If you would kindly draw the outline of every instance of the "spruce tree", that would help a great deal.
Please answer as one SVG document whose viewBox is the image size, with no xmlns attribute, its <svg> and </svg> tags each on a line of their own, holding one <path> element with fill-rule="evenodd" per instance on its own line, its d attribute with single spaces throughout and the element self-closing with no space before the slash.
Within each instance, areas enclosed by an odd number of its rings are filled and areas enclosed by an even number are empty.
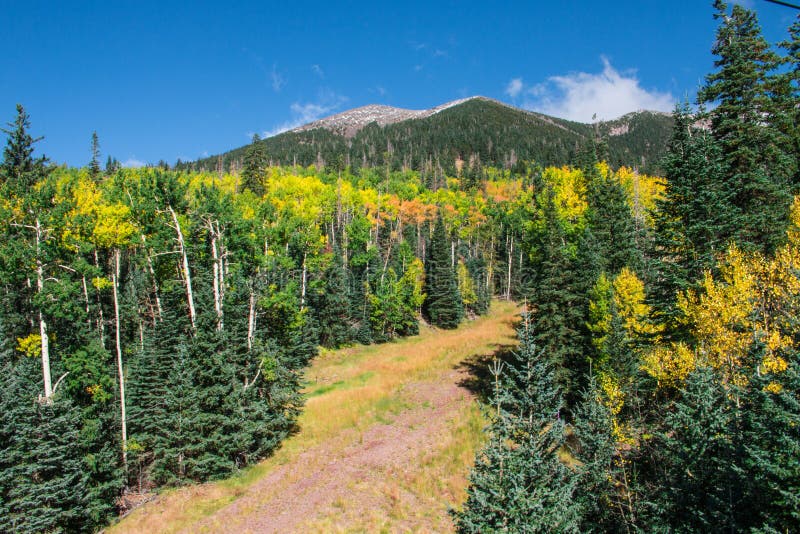
<svg viewBox="0 0 800 534">
<path fill-rule="evenodd" d="M 31 119 L 21 104 L 16 105 L 17 115 L 13 123 L 8 123 L 9 129 L 0 129 L 4 133 L 8 136 L 7 143 L 3 153 L 3 161 L 0 167 L 2 171 L 2 178 L 6 181 L 18 192 L 28 190 L 37 180 L 40 176 L 42 168 L 47 161 L 45 157 L 33 159 L 34 144 L 44 138 L 33 138 L 29 133 Z"/>
<path fill-rule="evenodd" d="M 441 214 L 439 214 L 436 221 L 432 238 L 428 247 L 425 265 L 425 287 L 426 297 L 423 307 L 423 312 L 427 320 L 434 326 L 451 329 L 458 326 L 464 314 L 455 273 L 451 261 L 451 248 L 447 239 Z"/>
<path fill-rule="evenodd" d="M 0 530 L 7 532 L 79 532 L 90 530 L 92 526 L 87 515 L 87 476 L 79 436 L 81 426 L 79 410 L 61 392 L 50 403 L 38 401 L 37 372 L 35 361 L 26 358 L 14 364 L 6 354 L 1 376 L 0 403 L 2 414 L 0 421 L 0 442 L 3 446 L 0 459 L 3 476 L 0 482 L 0 498 L 4 512 L 0 517 Z"/>
<path fill-rule="evenodd" d="M 687 102 L 675 108 L 673 133 L 662 163 L 666 180 L 664 196 L 656 201 L 654 248 L 652 255 L 656 263 L 653 270 L 658 274 L 654 278 L 650 293 L 656 310 L 665 322 L 671 321 L 676 315 L 675 303 L 677 294 L 690 288 L 700 281 L 706 270 L 714 270 L 717 256 L 724 252 L 739 223 L 740 208 L 734 204 L 735 191 L 732 183 L 725 178 L 722 154 L 718 142 L 706 131 L 695 126 L 696 122 L 705 118 L 704 112 L 692 115 Z"/>
<path fill-rule="evenodd" d="M 350 326 L 348 284 L 341 253 L 338 247 L 334 247 L 331 256 L 331 262 L 322 275 L 321 286 L 315 292 L 312 307 L 316 313 L 319 332 L 319 342 L 323 347 L 337 348 L 350 340 Z"/>
<path fill-rule="evenodd" d="M 524 317 L 524 325 L 519 329 L 520 347 L 501 367 L 495 367 L 495 390 L 491 408 L 493 420 L 490 429 L 490 441 L 478 455 L 470 479 L 466 502 L 462 511 L 453 514 L 458 532 L 578 532 L 579 509 L 574 499 L 576 477 L 561 461 L 558 455 L 566 436 L 562 417 L 563 403 L 549 359 L 537 349 L 528 319 Z"/>
<path fill-rule="evenodd" d="M 613 177 L 598 177 L 588 183 L 588 198 L 587 225 L 591 231 L 592 241 L 584 244 L 595 247 L 600 269 L 612 276 L 616 275 L 624 266 L 636 270 L 640 263 L 636 248 L 636 230 L 634 221 L 625 191 L 619 181 Z"/>
<path fill-rule="evenodd" d="M 585 349 L 588 345 L 588 337 L 585 327 L 588 302 L 584 286 L 587 282 L 586 276 L 581 270 L 577 261 L 565 246 L 566 240 L 556 211 L 553 191 L 548 188 L 543 213 L 544 235 L 538 247 L 538 270 L 530 297 L 530 307 L 532 311 L 532 328 L 537 344 L 552 362 L 555 367 L 556 379 L 567 400 L 569 408 L 573 406 L 588 368 Z"/>
<path fill-rule="evenodd" d="M 710 113 L 712 133 L 720 146 L 725 164 L 724 175 L 734 192 L 733 202 L 740 212 L 735 237 L 744 249 L 772 252 L 784 239 L 788 209 L 791 199 L 789 192 L 795 171 L 795 159 L 789 151 L 791 145 L 781 131 L 782 119 L 771 94 L 774 72 L 780 61 L 762 36 L 755 12 L 736 4 L 728 14 L 728 5 L 720 0 L 715 0 L 716 17 L 720 22 L 712 52 L 717 56 L 715 63 L 716 71 L 706 77 L 706 83 L 698 96 L 699 103 L 718 104 Z"/>
<path fill-rule="evenodd" d="M 671 530 L 681 532 L 741 531 L 747 514 L 746 489 L 741 469 L 741 438 L 739 427 L 739 414 L 734 393 L 726 390 L 719 376 L 711 368 L 699 368 L 689 375 L 679 398 L 665 419 L 663 431 L 658 434 L 657 447 L 660 457 L 654 459 L 663 478 L 659 480 L 657 494 L 652 501 L 659 517 L 654 521 Z"/>
<path fill-rule="evenodd" d="M 785 371 L 773 374 L 756 373 L 752 378 L 743 396 L 743 424 L 742 441 L 744 452 L 743 468 L 746 474 L 743 478 L 747 488 L 747 497 L 742 504 L 746 507 L 743 516 L 747 518 L 749 525 L 764 532 L 795 532 L 800 530 L 800 424 L 800 377 L 797 354 L 794 354 L 789 368 Z"/>
<path fill-rule="evenodd" d="M 91 149 L 92 157 L 89 164 L 89 173 L 92 179 L 95 180 L 99 179 L 101 172 L 100 164 L 99 160 L 100 156 L 99 143 L 97 132 L 96 131 L 92 133 L 91 144 Z"/>
<path fill-rule="evenodd" d="M 254 134 L 252 141 L 245 151 L 243 164 L 241 189 L 244 190 L 248 189 L 258 196 L 262 196 L 265 191 L 263 180 L 264 180 L 264 171 L 268 163 L 266 149 L 258 134 Z"/>
</svg>

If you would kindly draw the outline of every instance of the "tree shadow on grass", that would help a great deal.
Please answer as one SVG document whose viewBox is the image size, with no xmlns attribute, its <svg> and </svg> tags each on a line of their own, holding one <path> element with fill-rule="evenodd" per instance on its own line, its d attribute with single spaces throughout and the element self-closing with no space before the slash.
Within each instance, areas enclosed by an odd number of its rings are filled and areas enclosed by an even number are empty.
<svg viewBox="0 0 800 534">
<path fill-rule="evenodd" d="M 464 370 L 468 373 L 458 384 L 458 385 L 467 389 L 476 395 L 481 402 L 488 402 L 493 393 L 495 377 L 493 376 L 492 371 L 496 361 L 503 362 L 507 362 L 512 353 L 517 349 L 517 344 L 497 344 L 493 351 L 483 354 L 476 354 L 469 357 L 457 365 L 455 369 Z"/>
</svg>

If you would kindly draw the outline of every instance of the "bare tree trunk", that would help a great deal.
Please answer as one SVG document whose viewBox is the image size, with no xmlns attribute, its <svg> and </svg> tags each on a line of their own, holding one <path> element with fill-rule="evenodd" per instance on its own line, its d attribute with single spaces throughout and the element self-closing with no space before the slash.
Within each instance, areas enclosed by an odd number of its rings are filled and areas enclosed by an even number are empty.
<svg viewBox="0 0 800 534">
<path fill-rule="evenodd" d="M 506 300 L 510 300 L 511 287 L 512 283 L 511 277 L 512 277 L 513 248 L 514 241 L 512 235 L 508 239 L 509 244 L 508 255 L 508 272 L 506 296 Z"/>
<path fill-rule="evenodd" d="M 221 257 L 218 248 L 218 227 L 216 230 L 213 222 L 208 221 L 208 227 L 210 232 L 213 264 L 212 268 L 213 274 L 213 290 L 215 311 L 217 316 L 217 330 L 223 330 L 223 316 L 222 297 L 221 280 L 224 275 L 221 263 Z"/>
<path fill-rule="evenodd" d="M 159 288 L 157 279 L 150 254 L 146 247 L 146 239 L 143 233 L 141 235 L 141 240 L 145 249 L 145 254 L 149 272 L 153 280 L 153 287 L 157 310 L 158 321 L 161 322 L 163 313 L 159 293 Z"/>
<path fill-rule="evenodd" d="M 248 351 L 251 351 L 253 343 L 256 323 L 255 304 L 256 304 L 255 291 L 254 287 L 251 287 L 250 291 L 249 306 L 248 329 L 247 339 Z"/>
<path fill-rule="evenodd" d="M 50 364 L 49 340 L 47 332 L 47 326 L 43 314 L 40 308 L 38 315 L 40 336 L 41 338 L 41 355 L 45 396 L 45 400 L 49 402 L 53 394 Z M 41 242 L 42 230 L 39 219 L 37 217 L 35 224 L 36 262 L 37 278 L 37 292 L 42 294 L 44 281 L 44 267 L 41 258 Z"/>
<path fill-rule="evenodd" d="M 307 252 L 304 252 L 302 270 L 302 278 L 301 301 L 301 310 L 305 308 L 306 287 L 307 275 Z"/>
<path fill-rule="evenodd" d="M 168 205 L 168 209 L 172 217 L 178 240 L 179 246 L 179 251 L 182 257 L 182 268 L 184 277 L 191 324 L 193 329 L 196 328 L 196 314 L 193 295 L 190 269 L 184 239 L 177 216 L 172 207 Z"/>
<path fill-rule="evenodd" d="M 118 282 L 120 267 L 120 252 L 117 248 L 114 252 L 114 271 L 112 276 L 115 320 L 115 337 L 120 399 L 121 423 L 123 467 L 127 473 L 127 428 L 126 407 L 125 384 L 122 356 L 118 291 Z"/>
<path fill-rule="evenodd" d="M 105 323 L 103 311 L 102 301 L 99 292 L 97 293 L 98 309 L 98 325 L 100 333 L 100 338 L 101 344 L 104 349 L 106 348 L 105 343 Z M 94 252 L 95 267 L 97 268 L 98 272 L 100 271 L 99 256 L 96 248 Z"/>
</svg>

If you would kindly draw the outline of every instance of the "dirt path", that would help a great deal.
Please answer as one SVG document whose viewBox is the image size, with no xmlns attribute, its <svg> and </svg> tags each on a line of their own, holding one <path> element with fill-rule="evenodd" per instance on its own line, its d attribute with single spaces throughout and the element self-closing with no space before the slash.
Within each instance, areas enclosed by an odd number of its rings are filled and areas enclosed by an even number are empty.
<svg viewBox="0 0 800 534">
<path fill-rule="evenodd" d="M 300 432 L 290 438 L 276 455 L 235 479 L 171 492 L 137 510 L 110 532 L 349 532 L 353 531 L 422 532 L 444 532 L 452 530 L 447 510 L 463 501 L 467 474 L 481 440 L 483 421 L 471 392 L 463 386 L 468 377 L 463 362 L 485 357 L 513 343 L 512 321 L 517 310 L 512 304 L 496 302 L 489 316 L 466 324 L 456 331 L 423 331 L 421 336 L 386 345 L 354 348 L 324 353 L 314 363 L 307 373 L 309 401 L 299 422 Z"/>
</svg>

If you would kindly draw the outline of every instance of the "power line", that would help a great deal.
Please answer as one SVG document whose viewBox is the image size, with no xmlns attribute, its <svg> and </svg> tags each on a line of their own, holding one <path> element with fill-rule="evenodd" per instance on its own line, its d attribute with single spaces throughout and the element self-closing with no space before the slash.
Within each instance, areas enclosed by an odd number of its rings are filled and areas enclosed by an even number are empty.
<svg viewBox="0 0 800 534">
<path fill-rule="evenodd" d="M 787 2 L 780 0 L 765 0 L 768 2 L 787 7 L 800 10 L 800 6 Z"/>
</svg>

